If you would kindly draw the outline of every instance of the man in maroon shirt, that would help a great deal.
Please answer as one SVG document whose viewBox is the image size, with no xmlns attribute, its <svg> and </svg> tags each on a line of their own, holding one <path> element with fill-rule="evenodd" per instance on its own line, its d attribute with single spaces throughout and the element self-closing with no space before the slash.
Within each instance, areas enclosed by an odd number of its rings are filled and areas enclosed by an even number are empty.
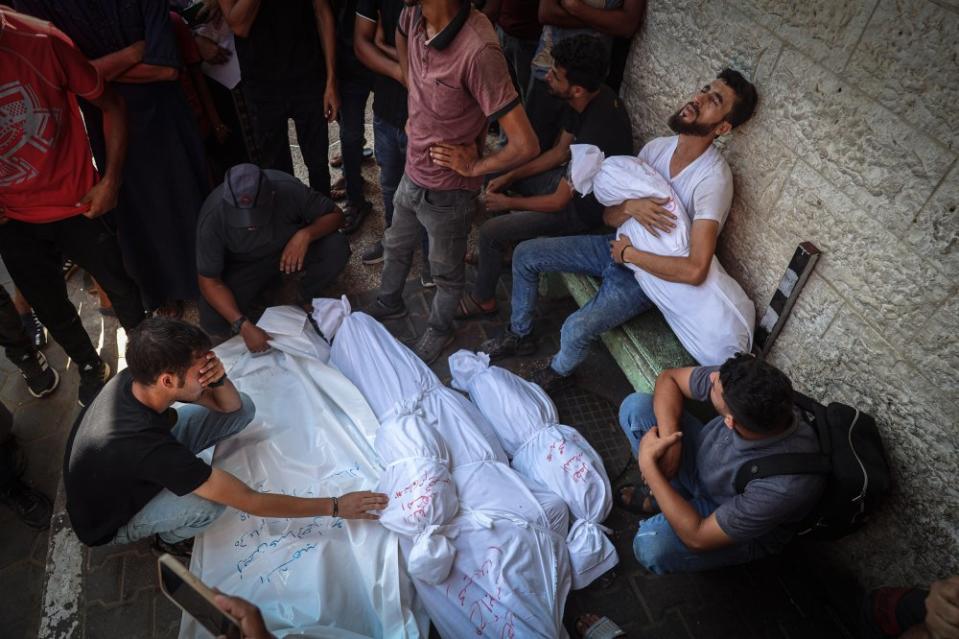
<svg viewBox="0 0 959 639">
<path fill-rule="evenodd" d="M 408 145 L 405 173 L 394 197 L 394 218 L 385 238 L 385 263 L 378 299 L 364 311 L 379 319 L 400 318 L 407 313 L 401 294 L 419 238 L 420 225 L 426 228 L 429 236 L 429 260 L 436 288 L 427 328 L 415 345 L 415 351 L 427 364 L 435 360 L 452 340 L 452 319 L 465 283 L 464 259 L 472 212 L 485 175 L 508 170 L 535 157 L 540 149 L 512 82 L 495 32 L 488 19 L 466 0 L 405 0 L 406 5 L 397 28 L 397 48 L 404 79 L 409 91 Z M 488 121 L 497 119 L 509 143 L 485 158 L 480 155 Z"/>
</svg>

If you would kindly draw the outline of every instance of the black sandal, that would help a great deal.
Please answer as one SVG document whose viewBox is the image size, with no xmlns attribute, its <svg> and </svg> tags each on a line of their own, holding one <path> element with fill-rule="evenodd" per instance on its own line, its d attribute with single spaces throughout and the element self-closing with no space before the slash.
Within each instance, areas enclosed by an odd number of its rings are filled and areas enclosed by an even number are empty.
<svg viewBox="0 0 959 639">
<path fill-rule="evenodd" d="M 644 517 L 649 517 L 658 514 L 660 510 L 648 487 L 644 484 L 640 486 L 633 484 L 624 484 L 617 489 L 614 496 L 615 504 L 620 508 L 630 513 Z M 632 488 L 634 492 L 629 502 L 624 500 L 623 489 Z M 643 506 L 649 500 L 649 509 Z"/>
</svg>

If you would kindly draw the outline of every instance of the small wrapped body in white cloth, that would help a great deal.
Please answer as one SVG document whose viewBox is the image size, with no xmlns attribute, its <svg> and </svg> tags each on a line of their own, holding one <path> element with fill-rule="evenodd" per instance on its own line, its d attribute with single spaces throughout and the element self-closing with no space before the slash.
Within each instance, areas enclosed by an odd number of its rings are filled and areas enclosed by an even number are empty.
<svg viewBox="0 0 959 639">
<path fill-rule="evenodd" d="M 686 350 L 702 365 L 719 365 L 737 352 L 748 352 L 751 348 L 755 317 L 755 307 L 740 285 L 729 275 L 714 255 L 706 280 L 697 286 L 663 280 L 631 264 L 627 264 L 645 293 L 656 305 Z M 590 193 L 604 206 L 618 205 L 626 200 L 650 197 L 671 198 L 665 207 L 676 216 L 674 229 L 657 237 L 648 232 L 636 219 L 628 218 L 617 230 L 617 236 L 626 235 L 634 247 L 643 251 L 666 256 L 688 256 L 691 221 L 679 198 L 666 178 L 639 157 L 617 156 L 606 158 L 598 148 L 592 145 L 572 145 L 570 171 L 572 187 L 583 196 Z"/>
<path fill-rule="evenodd" d="M 460 394 L 443 386 L 421 360 L 389 334 L 381 324 L 363 313 L 352 313 L 341 320 L 334 336 L 330 362 L 358 387 L 381 422 L 374 445 L 387 470 L 380 479 L 379 490 L 390 495 L 391 502 L 381 515 L 381 524 L 400 534 L 400 545 L 417 592 L 440 635 L 451 639 L 470 636 L 492 637 L 566 637 L 561 618 L 570 585 L 569 557 L 563 541 L 568 520 L 565 503 L 540 486 L 531 487 L 507 464 L 505 454 L 491 426 L 476 407 Z M 314 300 L 314 308 L 325 309 L 326 300 Z"/>
<path fill-rule="evenodd" d="M 490 422 L 518 473 L 541 484 L 563 498 L 576 518 L 566 539 L 572 566 L 572 588 L 577 589 L 585 587 L 618 563 L 618 555 L 602 524 L 612 508 L 610 483 L 600 456 L 575 429 L 559 423 L 555 405 L 541 388 L 500 367 L 490 367 L 487 354 L 460 350 L 448 359 L 454 387 L 469 393 L 471 399 Z"/>
</svg>

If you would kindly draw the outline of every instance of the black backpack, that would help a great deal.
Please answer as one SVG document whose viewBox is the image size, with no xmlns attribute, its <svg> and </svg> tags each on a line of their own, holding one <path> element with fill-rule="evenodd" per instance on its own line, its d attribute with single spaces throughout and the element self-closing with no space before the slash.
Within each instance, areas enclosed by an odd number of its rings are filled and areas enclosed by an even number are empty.
<svg viewBox="0 0 959 639">
<path fill-rule="evenodd" d="M 806 453 L 780 454 L 757 458 L 744 463 L 736 473 L 735 488 L 741 494 L 750 480 L 777 475 L 800 474 L 822 474 L 826 476 L 826 486 L 819 502 L 797 526 L 797 534 L 824 540 L 838 539 L 859 529 L 877 509 L 891 485 L 891 473 L 879 432 L 873 417 L 850 406 L 834 402 L 827 407 L 796 391 L 794 402 L 817 433 L 822 453 Z"/>
</svg>

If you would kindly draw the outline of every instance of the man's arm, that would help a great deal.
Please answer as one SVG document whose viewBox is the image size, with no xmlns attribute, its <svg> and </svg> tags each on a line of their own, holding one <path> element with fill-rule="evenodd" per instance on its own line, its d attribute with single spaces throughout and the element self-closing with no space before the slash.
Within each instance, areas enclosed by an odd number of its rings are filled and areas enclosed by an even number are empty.
<svg viewBox="0 0 959 639">
<path fill-rule="evenodd" d="M 228 286 L 220 278 L 198 275 L 198 286 L 203 297 L 217 313 L 232 325 L 243 315 L 236 302 L 235 296 Z M 239 333 L 243 338 L 248 349 L 252 352 L 262 352 L 269 348 L 269 334 L 249 320 L 242 323 Z"/>
<path fill-rule="evenodd" d="M 287 243 L 281 255 L 280 264 L 280 270 L 285 273 L 293 273 L 302 270 L 306 254 L 310 244 L 314 241 L 335 232 L 343 225 L 344 215 L 338 207 L 334 207 L 333 211 L 318 217 L 308 225 L 298 230 Z"/>
<path fill-rule="evenodd" d="M 354 39 L 354 50 L 357 57 L 365 66 L 374 72 L 384 76 L 392 78 L 402 83 L 402 70 L 397 60 L 391 58 L 376 42 L 377 33 L 381 31 L 380 23 L 358 15 L 355 20 Z"/>
<path fill-rule="evenodd" d="M 258 13 L 261 4 L 261 0 L 219 0 L 219 5 L 222 13 L 227 24 L 236 36 L 247 38 Z"/>
<path fill-rule="evenodd" d="M 253 490 L 233 475 L 217 468 L 213 468 L 210 477 L 192 493 L 197 496 L 260 517 L 290 517 L 332 516 L 333 500 L 329 498 L 304 498 L 272 493 L 262 493 Z M 339 515 L 345 518 L 356 519 L 377 519 L 377 515 L 367 514 L 368 510 L 379 510 L 385 507 L 388 502 L 386 495 L 364 491 L 345 494 L 339 501 Z"/>
<path fill-rule="evenodd" d="M 693 220 L 690 235 L 690 248 L 688 256 L 662 256 L 636 249 L 628 244 L 629 240 L 622 236 L 615 242 L 612 251 L 613 257 L 618 262 L 620 254 L 624 261 L 635 265 L 654 276 L 667 281 L 683 283 L 698 286 L 706 279 L 716 248 L 719 231 L 719 223 L 714 220 Z M 625 245 L 617 244 L 625 241 Z"/>
<path fill-rule="evenodd" d="M 466 177 L 476 177 L 501 172 L 533 159 L 539 152 L 539 145 L 522 104 L 518 104 L 499 119 L 500 127 L 507 137 L 507 144 L 492 155 L 479 158 L 478 153 L 477 142 L 460 145 L 446 144 L 437 144 L 430 148 L 430 155 L 434 163 L 449 168 Z"/>
<path fill-rule="evenodd" d="M 125 101 L 107 85 L 100 96 L 89 100 L 102 114 L 106 151 L 106 166 L 99 181 L 80 201 L 78 205 L 87 206 L 87 210 L 82 214 L 91 219 L 108 212 L 116 207 L 127 148 L 128 133 Z"/>
<path fill-rule="evenodd" d="M 242 400 L 236 388 L 226 376 L 225 368 L 214 352 L 210 351 L 206 356 L 206 362 L 199 372 L 199 382 L 205 389 L 200 398 L 193 403 L 203 406 L 212 411 L 223 413 L 232 413 L 242 408 Z M 222 384 L 214 388 L 209 385 L 222 379 Z"/>
<path fill-rule="evenodd" d="M 646 0 L 624 0 L 621 7 L 613 9 L 604 9 L 592 7 L 581 0 L 560 0 L 561 8 L 582 24 L 608 35 L 625 38 L 631 38 L 639 28 L 646 11 Z"/>
<path fill-rule="evenodd" d="M 590 26 L 583 21 L 575 17 L 565 9 L 563 8 L 561 0 L 539 0 L 538 11 L 538 19 L 540 24 L 568 28 L 581 28 Z"/>
<path fill-rule="evenodd" d="M 395 37 L 398 60 L 401 70 L 401 81 L 404 86 L 409 87 L 409 66 L 407 40 L 406 36 L 402 33 L 398 26 Z"/>
<path fill-rule="evenodd" d="M 703 552 L 731 545 L 735 541 L 720 528 L 715 512 L 704 518 L 676 491 L 659 466 L 659 458 L 680 440 L 681 436 L 679 432 L 666 436 L 660 434 L 658 428 L 654 427 L 644 435 L 640 443 L 639 461 L 642 475 L 661 511 L 679 538 L 687 547 L 695 552 Z"/>
<path fill-rule="evenodd" d="M 121 49 L 91 61 L 91 63 L 107 81 L 114 81 L 123 74 L 142 61 L 145 48 L 145 41 L 141 40 Z"/>
<path fill-rule="evenodd" d="M 332 9 L 328 0 L 313 0 L 314 9 L 326 67 L 326 86 L 324 94 L 324 112 L 328 121 L 336 120 L 340 107 L 340 100 L 337 89 L 336 64 L 336 46 L 335 23 Z"/>
<path fill-rule="evenodd" d="M 574 138 L 568 131 L 562 130 L 559 135 L 554 146 L 532 160 L 501 176 L 490 181 L 487 190 L 495 192 L 501 191 L 509 185 L 521 179 L 542 173 L 560 166 L 569 160 L 570 156 L 569 148 Z"/>
<path fill-rule="evenodd" d="M 687 368 L 669 369 L 662 371 L 656 380 L 653 397 L 653 408 L 660 434 L 665 437 L 681 431 L 681 420 L 684 400 L 692 397 L 689 386 L 690 376 L 693 370 L 692 366 Z M 659 463 L 667 478 L 672 479 L 678 473 L 681 462 L 681 441 L 667 449 Z"/>
<path fill-rule="evenodd" d="M 564 210 L 566 206 L 573 197 L 573 192 L 568 182 L 564 178 L 559 184 L 555 192 L 551 194 L 524 197 L 518 196 L 510 196 L 494 192 L 487 192 L 485 198 L 485 205 L 487 210 L 492 212 L 518 210 L 552 213 Z"/>
<path fill-rule="evenodd" d="M 385 32 L 383 26 L 382 21 L 378 21 L 376 25 L 376 30 L 374 40 L 375 45 L 386 55 L 393 61 L 399 63 L 399 55 L 396 47 L 391 45 L 386 41 Z M 402 83 L 402 76 L 396 79 Z"/>
</svg>

